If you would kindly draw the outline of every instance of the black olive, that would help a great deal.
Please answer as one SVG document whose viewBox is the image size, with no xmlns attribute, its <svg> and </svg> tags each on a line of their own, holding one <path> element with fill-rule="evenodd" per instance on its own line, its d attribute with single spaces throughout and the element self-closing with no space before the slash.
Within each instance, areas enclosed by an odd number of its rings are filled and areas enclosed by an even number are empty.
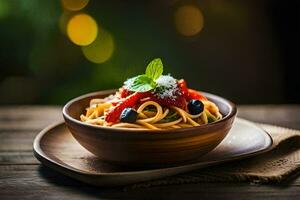
<svg viewBox="0 0 300 200">
<path fill-rule="evenodd" d="M 138 114 L 133 108 L 125 108 L 122 112 L 120 116 L 120 121 L 123 122 L 128 123 L 132 123 L 136 122 Z"/>
<path fill-rule="evenodd" d="M 188 109 L 190 114 L 194 115 L 201 114 L 199 113 L 203 112 L 204 109 L 204 105 L 200 100 L 196 100 L 195 99 L 191 100 L 188 104 Z"/>
</svg>

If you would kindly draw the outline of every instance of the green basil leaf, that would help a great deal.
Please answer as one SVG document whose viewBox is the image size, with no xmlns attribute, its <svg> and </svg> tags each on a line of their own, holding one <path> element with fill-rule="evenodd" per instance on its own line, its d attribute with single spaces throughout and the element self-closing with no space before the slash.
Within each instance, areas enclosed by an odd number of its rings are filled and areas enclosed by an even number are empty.
<svg viewBox="0 0 300 200">
<path fill-rule="evenodd" d="M 145 75 L 140 75 L 136 77 L 132 80 L 131 84 L 130 84 L 128 89 L 131 91 L 138 92 L 146 92 L 151 90 L 155 88 L 156 86 L 156 84 L 152 79 Z"/>
<path fill-rule="evenodd" d="M 147 76 L 155 81 L 157 79 L 163 74 L 163 66 L 162 62 L 160 58 L 155 58 L 157 59 L 152 60 L 148 65 L 146 69 L 146 72 L 145 73 Z"/>
</svg>

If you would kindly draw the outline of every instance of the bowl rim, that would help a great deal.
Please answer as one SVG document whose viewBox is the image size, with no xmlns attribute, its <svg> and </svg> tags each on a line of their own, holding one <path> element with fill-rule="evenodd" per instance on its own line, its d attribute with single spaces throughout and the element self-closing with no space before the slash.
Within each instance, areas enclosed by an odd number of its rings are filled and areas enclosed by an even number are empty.
<svg viewBox="0 0 300 200">
<path fill-rule="evenodd" d="M 140 129 L 126 128 L 122 128 L 104 127 L 90 124 L 86 123 L 83 122 L 70 116 L 67 111 L 68 109 L 72 104 L 85 98 L 103 94 L 108 94 L 108 96 L 111 92 L 112 94 L 118 90 L 116 89 L 107 89 L 109 90 L 104 90 L 92 92 L 82 95 L 79 96 L 70 100 L 63 106 L 62 113 L 65 121 L 67 120 L 66 119 L 80 126 L 102 130 L 111 131 L 125 132 L 138 133 L 147 133 L 147 134 L 151 133 L 153 134 L 158 133 L 162 133 L 166 134 L 171 133 L 178 133 L 187 131 L 200 130 L 204 130 L 211 127 L 215 127 L 216 125 L 221 124 L 235 116 L 237 113 L 237 109 L 236 105 L 232 102 L 220 96 L 211 93 L 200 91 L 206 96 L 211 96 L 214 98 L 216 98 L 227 105 L 230 109 L 228 114 L 220 120 L 207 124 L 199 126 L 192 127 L 186 128 L 171 129 L 149 130 L 145 129 L 145 130 Z"/>
</svg>

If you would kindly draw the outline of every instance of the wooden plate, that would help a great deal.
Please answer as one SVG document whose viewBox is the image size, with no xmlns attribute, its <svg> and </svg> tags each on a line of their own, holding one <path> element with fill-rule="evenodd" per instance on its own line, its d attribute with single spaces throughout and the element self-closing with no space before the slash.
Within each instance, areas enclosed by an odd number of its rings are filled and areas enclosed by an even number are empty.
<svg viewBox="0 0 300 200">
<path fill-rule="evenodd" d="M 243 119 L 237 118 L 232 128 L 224 140 L 212 151 L 196 160 L 192 163 L 174 167 L 170 167 L 151 169 L 127 168 L 103 162 L 79 145 L 73 137 L 63 122 L 58 123 L 50 126 L 41 131 L 35 138 L 33 146 L 34 154 L 39 161 L 49 167 L 75 179 L 94 185 L 101 186 L 114 186 L 130 184 L 138 182 L 151 180 L 190 171 L 224 162 L 252 156 L 268 151 L 272 144 L 272 139 L 265 131 L 258 127 L 253 123 Z"/>
</svg>

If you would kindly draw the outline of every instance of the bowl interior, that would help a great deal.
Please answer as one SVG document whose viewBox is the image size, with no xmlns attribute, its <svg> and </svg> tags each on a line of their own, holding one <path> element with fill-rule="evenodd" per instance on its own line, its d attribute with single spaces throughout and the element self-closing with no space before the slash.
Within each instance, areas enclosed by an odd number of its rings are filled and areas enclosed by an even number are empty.
<svg viewBox="0 0 300 200">
<path fill-rule="evenodd" d="M 108 90 L 104 91 L 101 91 L 87 94 L 76 98 L 67 103 L 64 108 L 64 113 L 74 119 L 79 120 L 80 120 L 80 115 L 86 112 L 85 111 L 85 110 L 89 105 L 90 100 L 96 98 L 102 98 L 106 97 L 111 94 L 115 94 L 116 90 Z M 223 119 L 219 121 L 222 121 L 236 113 L 236 109 L 235 105 L 231 102 L 219 96 L 204 92 L 202 92 L 209 100 L 213 102 L 217 105 L 219 109 L 221 114 L 223 115 Z"/>
</svg>

